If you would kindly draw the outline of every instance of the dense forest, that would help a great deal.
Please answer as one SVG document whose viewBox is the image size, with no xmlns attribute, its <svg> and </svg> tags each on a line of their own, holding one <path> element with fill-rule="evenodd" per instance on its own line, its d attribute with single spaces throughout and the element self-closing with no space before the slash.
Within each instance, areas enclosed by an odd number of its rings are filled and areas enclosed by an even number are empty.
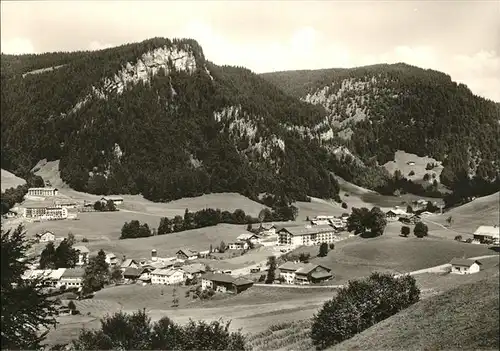
<svg viewBox="0 0 500 351">
<path fill-rule="evenodd" d="M 498 105 L 473 95 L 464 85 L 458 85 L 442 73 L 404 65 L 381 65 L 350 69 L 286 72 L 258 75 L 242 67 L 219 66 L 206 60 L 201 48 L 195 40 L 155 38 L 141 42 L 93 52 L 55 53 L 36 55 L 1 55 L 1 166 L 17 175 L 24 175 L 41 159 L 60 160 L 61 178 L 76 190 L 97 194 L 138 193 L 153 201 L 166 201 L 213 192 L 238 192 L 257 201 L 262 192 L 288 198 L 288 204 L 295 200 L 307 201 L 309 196 L 339 200 L 336 174 L 356 184 L 387 193 L 397 190 L 439 196 L 435 186 L 424 187 L 393 177 L 381 165 L 392 159 L 396 150 L 431 156 L 445 163 L 441 182 L 455 190 L 463 189 L 464 179 L 461 173 L 475 174 L 475 180 L 468 182 L 466 191 L 455 192 L 455 197 L 461 199 L 498 189 L 498 175 L 500 142 L 498 136 Z M 345 146 L 353 153 L 352 157 L 340 157 L 331 151 L 340 145 Z"/>
<path fill-rule="evenodd" d="M 381 165 L 393 160 L 395 151 L 402 150 L 422 156 L 430 156 L 442 161 L 444 166 L 440 181 L 462 197 L 483 195 L 500 190 L 500 139 L 498 135 L 500 112 L 499 104 L 475 95 L 463 84 L 457 84 L 446 74 L 431 70 L 426 70 L 405 64 L 382 64 L 350 69 L 330 69 L 311 71 L 298 71 L 267 73 L 261 76 L 279 87 L 288 94 L 323 107 L 327 110 L 326 123 L 336 135 L 347 135 L 342 143 L 366 164 L 374 160 Z M 366 182 L 353 176 L 346 179 L 367 187 Z"/>
</svg>

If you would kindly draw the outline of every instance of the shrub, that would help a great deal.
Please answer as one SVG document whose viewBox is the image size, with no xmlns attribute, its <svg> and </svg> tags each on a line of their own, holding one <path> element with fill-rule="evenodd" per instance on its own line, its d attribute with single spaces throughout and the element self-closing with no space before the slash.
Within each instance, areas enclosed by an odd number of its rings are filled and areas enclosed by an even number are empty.
<svg viewBox="0 0 500 351">
<path fill-rule="evenodd" d="M 82 242 L 86 242 L 85 243 L 90 241 L 85 237 L 82 239 Z"/>
<path fill-rule="evenodd" d="M 428 235 L 428 227 L 423 222 L 419 222 L 415 225 L 414 230 L 414 235 L 419 238 L 422 238 Z"/>
<path fill-rule="evenodd" d="M 377 323 L 393 315 L 417 302 L 420 296 L 420 291 L 416 284 L 414 277 L 407 275 L 397 278 L 389 274 L 373 273 L 370 277 L 360 280 L 349 282 L 348 286 L 340 289 L 336 297 L 325 303 L 318 313 L 314 316 L 310 334 L 312 340 L 317 349 L 324 349 L 350 338 Z"/>
<path fill-rule="evenodd" d="M 341 206 L 343 209 L 347 209 L 348 207 L 348 205 L 344 202 L 342 202 Z"/>
<path fill-rule="evenodd" d="M 406 226 L 403 226 L 401 229 L 401 235 L 405 237 L 408 237 L 410 233 L 410 227 Z"/>
<path fill-rule="evenodd" d="M 321 243 L 319 250 L 318 256 L 320 257 L 324 257 L 328 255 L 328 244 L 326 243 Z"/>
<path fill-rule="evenodd" d="M 463 240 L 462 239 L 462 236 L 460 235 L 456 235 L 458 236 L 455 236 L 454 240 L 459 241 Z"/>
<path fill-rule="evenodd" d="M 68 304 L 68 308 L 71 310 L 76 310 L 76 306 L 74 302 L 72 301 L 71 300 Z"/>
<path fill-rule="evenodd" d="M 345 193 L 344 195 L 345 197 L 349 197 L 350 196 L 349 193 Z"/>
<path fill-rule="evenodd" d="M 429 173 L 427 173 L 423 176 L 423 180 L 425 181 L 429 181 L 430 177 Z"/>
<path fill-rule="evenodd" d="M 335 244 L 334 243 L 330 243 L 329 245 L 329 249 L 332 250 L 334 250 L 335 246 Z"/>
<path fill-rule="evenodd" d="M 412 169 L 412 171 L 410 171 L 408 175 L 411 176 L 415 175 L 415 173 Z"/>
</svg>

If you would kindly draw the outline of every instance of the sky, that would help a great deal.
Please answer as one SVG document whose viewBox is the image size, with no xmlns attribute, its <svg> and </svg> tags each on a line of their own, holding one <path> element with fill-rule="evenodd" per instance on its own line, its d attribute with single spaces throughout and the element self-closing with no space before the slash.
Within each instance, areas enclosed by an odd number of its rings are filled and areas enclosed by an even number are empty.
<svg viewBox="0 0 500 351">
<path fill-rule="evenodd" d="M 95 50 L 143 40 L 153 37 L 194 38 L 200 43 L 207 59 L 217 64 L 244 66 L 257 73 L 287 70 L 362 66 L 371 64 L 405 62 L 412 65 L 439 70 L 449 74 L 454 81 L 465 83 L 475 94 L 500 102 L 500 0 L 410 1 L 399 0 L 385 1 L 333 0 L 255 1 L 173 1 L 68 1 L 1 1 L 1 52 L 13 54 L 84 50 Z"/>
</svg>

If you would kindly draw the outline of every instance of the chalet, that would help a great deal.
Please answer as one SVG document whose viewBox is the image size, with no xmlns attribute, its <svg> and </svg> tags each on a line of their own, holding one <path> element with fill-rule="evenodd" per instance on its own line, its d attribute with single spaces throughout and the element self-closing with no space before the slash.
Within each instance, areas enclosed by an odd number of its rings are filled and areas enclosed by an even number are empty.
<svg viewBox="0 0 500 351">
<path fill-rule="evenodd" d="M 73 249 L 77 251 L 78 255 L 78 260 L 76 264 L 77 266 L 81 266 L 87 264 L 88 264 L 89 260 L 90 253 L 89 249 L 85 246 L 74 246 Z"/>
<path fill-rule="evenodd" d="M 180 284 L 184 282 L 184 272 L 181 270 L 173 268 L 169 268 L 167 269 L 157 269 L 151 272 L 151 283 L 156 284 L 171 285 Z"/>
<path fill-rule="evenodd" d="M 65 270 L 65 271 L 62 275 L 60 281 L 60 285 L 62 286 L 66 286 L 66 288 L 81 288 L 83 283 L 83 279 L 85 271 L 81 268 L 69 268 Z"/>
<path fill-rule="evenodd" d="M 60 281 L 62 276 L 66 270 L 66 268 L 53 269 L 55 270 L 50 269 L 44 270 L 40 269 L 28 270 L 23 274 L 22 279 L 26 280 L 30 280 L 32 281 L 38 279 L 43 279 L 43 286 L 53 287 L 57 287 L 60 285 Z"/>
<path fill-rule="evenodd" d="M 187 278 L 192 279 L 195 277 L 199 277 L 207 271 L 207 267 L 203 264 L 199 263 L 195 263 L 195 264 L 186 265 L 180 268 L 184 271 L 184 272 Z"/>
<path fill-rule="evenodd" d="M 500 228 L 496 225 L 492 226 L 480 226 L 473 234 L 474 240 L 476 240 L 480 242 L 481 243 L 492 244 L 496 244 L 498 245 L 500 237 Z"/>
<path fill-rule="evenodd" d="M 254 244 L 257 244 L 261 242 L 260 237 L 255 234 L 249 233 L 245 233 L 240 235 L 235 239 L 238 241 L 244 242 L 249 241 Z"/>
<path fill-rule="evenodd" d="M 55 241 L 56 238 L 53 232 L 49 231 L 44 231 L 46 232 L 37 233 L 36 236 L 37 241 L 41 243 L 51 242 Z"/>
<path fill-rule="evenodd" d="M 287 245 L 295 247 L 302 246 L 302 245 L 309 246 L 324 243 L 334 243 L 336 238 L 335 232 L 336 233 L 335 229 L 331 226 L 309 226 L 307 227 L 284 227 L 278 231 L 278 245 Z"/>
<path fill-rule="evenodd" d="M 116 204 L 117 206 L 123 204 L 124 200 L 122 197 L 103 197 L 99 200 L 102 202 L 107 203 L 109 201 L 113 202 L 115 206 Z"/>
<path fill-rule="evenodd" d="M 40 188 L 28 188 L 28 196 L 46 197 L 51 196 L 57 196 L 58 194 L 58 189 L 49 187 L 44 187 Z"/>
<path fill-rule="evenodd" d="M 147 268 L 137 268 L 129 267 L 124 270 L 123 274 L 123 278 L 127 281 L 137 281 L 142 276 L 146 273 L 148 273 L 151 271 Z"/>
<path fill-rule="evenodd" d="M 258 229 L 259 236 L 260 235 L 267 236 L 276 234 L 276 226 L 273 224 L 265 223 L 261 223 Z"/>
<path fill-rule="evenodd" d="M 451 266 L 451 273 L 458 274 L 471 274 L 476 273 L 480 271 L 480 265 L 482 265 L 482 263 L 476 260 L 475 260 L 455 258 L 450 262 Z"/>
<path fill-rule="evenodd" d="M 332 278 L 331 269 L 322 265 L 318 265 L 310 263 L 306 264 L 297 262 L 285 262 L 284 264 L 278 267 L 280 272 L 280 277 L 288 284 L 295 284 L 304 285 L 313 283 L 317 283 Z"/>
<path fill-rule="evenodd" d="M 399 221 L 406 224 L 415 224 L 421 220 L 420 216 L 415 214 L 405 214 L 407 215 L 400 216 Z"/>
<path fill-rule="evenodd" d="M 401 217 L 406 216 L 408 215 L 406 211 L 398 208 L 394 208 L 386 212 L 386 219 L 390 221 L 398 221 Z"/>
<path fill-rule="evenodd" d="M 310 221 L 311 225 L 328 225 L 330 224 L 330 220 L 326 219 L 320 219 L 322 220 L 314 219 Z"/>
<path fill-rule="evenodd" d="M 139 268 L 140 266 L 136 260 L 132 259 L 126 259 L 121 263 L 120 268 L 122 271 L 122 273 L 125 269 L 130 268 Z"/>
<path fill-rule="evenodd" d="M 238 241 L 236 242 L 228 243 L 228 248 L 232 250 L 248 250 L 249 248 L 249 246 L 247 242 L 243 241 Z"/>
<path fill-rule="evenodd" d="M 407 165 L 412 166 L 416 165 L 415 164 L 415 162 L 413 161 L 409 161 L 408 160 Z"/>
<path fill-rule="evenodd" d="M 109 251 L 106 255 L 105 261 L 112 267 L 116 266 L 118 262 L 118 258 L 117 257 L 114 253 L 110 252 Z"/>
<path fill-rule="evenodd" d="M 202 276 L 202 290 L 212 289 L 218 292 L 224 292 L 233 293 L 237 294 L 249 288 L 253 285 L 253 282 L 247 279 L 235 278 L 230 275 L 226 274 L 212 273 L 208 273 Z"/>
<path fill-rule="evenodd" d="M 10 210 L 3 216 L 6 218 L 15 218 L 17 216 L 17 212 Z"/>
<path fill-rule="evenodd" d="M 189 249 L 182 249 L 176 252 L 177 259 L 178 258 L 184 260 L 191 260 L 195 259 L 199 257 L 199 252 Z"/>
</svg>

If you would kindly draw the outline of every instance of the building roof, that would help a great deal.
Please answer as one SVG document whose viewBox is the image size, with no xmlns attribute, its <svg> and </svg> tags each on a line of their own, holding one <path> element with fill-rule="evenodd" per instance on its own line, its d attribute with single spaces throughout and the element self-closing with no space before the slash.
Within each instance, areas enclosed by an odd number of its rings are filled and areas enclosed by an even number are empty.
<svg viewBox="0 0 500 351">
<path fill-rule="evenodd" d="M 286 262 L 278 267 L 278 269 L 283 270 L 296 271 L 304 266 L 304 264 L 302 263 L 296 263 L 289 261 Z"/>
<path fill-rule="evenodd" d="M 123 273 L 123 276 L 134 276 L 138 277 L 143 273 L 144 269 L 142 268 L 138 268 L 128 267 L 128 269 L 127 267 Z"/>
<path fill-rule="evenodd" d="M 392 213 L 398 215 L 407 215 L 407 212 L 405 210 L 399 209 L 392 209 L 388 211 L 387 210 L 386 214 Z"/>
<path fill-rule="evenodd" d="M 56 235 L 52 232 L 48 230 L 46 231 L 44 231 L 36 234 L 36 237 L 41 237 L 46 234 L 50 234 L 55 236 Z"/>
<path fill-rule="evenodd" d="M 62 274 L 61 278 L 83 278 L 85 271 L 83 268 L 69 268 L 65 270 L 66 271 Z"/>
<path fill-rule="evenodd" d="M 160 268 L 156 269 L 150 274 L 155 275 L 170 276 L 178 272 L 180 272 L 180 270 L 171 268 L 163 269 Z"/>
<path fill-rule="evenodd" d="M 457 258 L 453 258 L 450 263 L 454 266 L 462 266 L 469 267 L 474 263 L 481 265 L 481 263 L 480 262 L 476 260 L 466 259 Z"/>
<path fill-rule="evenodd" d="M 184 249 L 182 249 L 177 251 L 177 255 L 178 253 L 182 253 L 189 257 L 191 256 L 195 256 L 199 254 L 198 251 L 193 250 L 188 248 Z"/>
<path fill-rule="evenodd" d="M 73 246 L 73 250 L 74 248 L 75 250 L 80 252 L 81 253 L 90 253 L 89 249 L 85 246 L 81 245 L 82 246 Z"/>
<path fill-rule="evenodd" d="M 110 252 L 107 252 L 106 255 L 107 258 L 115 258 L 117 257 L 114 253 Z"/>
<path fill-rule="evenodd" d="M 243 233 L 245 234 L 241 234 L 235 239 L 242 241 L 249 240 L 253 238 L 260 238 L 256 235 L 251 233 Z"/>
<path fill-rule="evenodd" d="M 103 199 L 107 201 L 107 200 L 116 201 L 122 201 L 124 200 L 123 197 L 115 196 L 106 196 L 101 198 Z"/>
<path fill-rule="evenodd" d="M 300 236 L 305 235 L 316 234 L 333 231 L 334 229 L 332 226 L 328 225 L 326 226 L 319 225 L 315 226 L 310 227 L 312 228 L 302 227 L 285 227 L 280 230 L 280 231 L 285 230 L 289 233 L 294 236 Z"/>
<path fill-rule="evenodd" d="M 276 226 L 274 224 L 270 223 L 261 223 L 260 226 L 260 228 L 267 230 L 274 228 L 276 228 Z"/>
<path fill-rule="evenodd" d="M 308 274 L 312 272 L 315 269 L 319 267 L 321 267 L 328 271 L 330 271 L 330 269 L 324 266 L 310 263 L 306 264 L 305 264 L 294 273 L 299 274 Z"/>
<path fill-rule="evenodd" d="M 202 276 L 202 278 L 207 280 L 219 282 L 224 283 L 230 283 L 230 284 L 234 283 L 237 279 L 228 274 L 212 273 L 206 273 L 206 274 Z"/>
<path fill-rule="evenodd" d="M 500 228 L 497 226 L 480 226 L 474 233 L 474 235 L 490 236 L 495 238 L 499 238 L 500 236 Z"/>
<path fill-rule="evenodd" d="M 246 279 L 242 278 L 238 278 L 234 280 L 233 284 L 236 286 L 242 286 L 246 285 L 253 284 L 253 281 Z"/>
<path fill-rule="evenodd" d="M 34 188 L 29 188 L 28 191 L 31 190 L 44 190 L 51 191 L 58 190 L 57 188 L 49 187 L 32 187 Z"/>
<path fill-rule="evenodd" d="M 138 264 L 136 260 L 132 259 L 125 259 L 121 264 L 120 268 L 125 268 L 129 267 L 132 263 Z"/>
<path fill-rule="evenodd" d="M 314 272 L 311 274 L 312 278 L 318 279 L 322 279 L 331 277 L 333 275 L 329 272 Z"/>
<path fill-rule="evenodd" d="M 191 274 L 201 273 L 206 272 L 206 267 L 204 264 L 198 263 L 194 263 L 196 264 L 187 265 L 182 267 L 181 269 L 185 272 Z"/>
</svg>

